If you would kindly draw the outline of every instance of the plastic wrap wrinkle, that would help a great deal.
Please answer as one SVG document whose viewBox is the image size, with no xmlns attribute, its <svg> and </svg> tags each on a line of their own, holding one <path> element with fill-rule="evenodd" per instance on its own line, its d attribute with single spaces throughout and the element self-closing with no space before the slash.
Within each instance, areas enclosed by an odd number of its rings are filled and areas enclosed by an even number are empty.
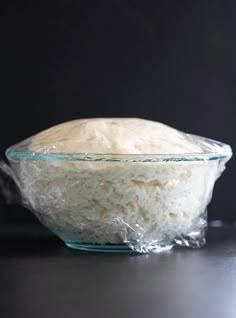
<svg viewBox="0 0 236 318">
<path fill-rule="evenodd" d="M 129 118 L 100 119 L 77 120 L 55 126 L 9 148 L 6 153 L 11 167 L 8 174 L 14 179 L 21 193 L 23 204 L 33 211 L 40 221 L 62 239 L 68 246 L 87 245 L 104 247 L 110 245 L 119 246 L 123 244 L 140 253 L 157 253 L 177 245 L 192 247 L 201 247 L 205 242 L 205 232 L 207 224 L 206 208 L 211 199 L 215 181 L 220 176 L 232 154 L 231 148 L 227 145 L 213 140 L 180 132 L 163 124 L 146 120 Z"/>
</svg>

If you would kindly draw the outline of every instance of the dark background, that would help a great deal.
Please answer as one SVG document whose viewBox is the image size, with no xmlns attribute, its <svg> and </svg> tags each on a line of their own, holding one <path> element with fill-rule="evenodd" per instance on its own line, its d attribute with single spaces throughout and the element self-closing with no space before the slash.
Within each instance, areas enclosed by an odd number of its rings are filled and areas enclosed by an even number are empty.
<svg viewBox="0 0 236 318">
<path fill-rule="evenodd" d="M 236 143 L 235 105 L 236 99 L 235 81 L 236 65 L 236 1 L 188 1 L 155 1 L 120 0 L 94 1 L 15 1 L 9 0 L 1 4 L 1 53 L 0 65 L 1 69 L 0 120 L 0 156 L 4 159 L 4 152 L 7 147 L 43 129 L 63 121 L 85 117 L 122 116 L 142 117 L 163 122 L 181 130 L 219 140 L 229 144 L 235 149 Z M 215 188 L 213 200 L 208 209 L 210 219 L 236 220 L 235 205 L 235 178 L 236 174 L 235 159 L 233 158 Z M 13 223 L 30 224 L 38 222 L 34 216 L 24 208 L 6 205 L 4 198 L 0 194 L 0 224 Z"/>
</svg>

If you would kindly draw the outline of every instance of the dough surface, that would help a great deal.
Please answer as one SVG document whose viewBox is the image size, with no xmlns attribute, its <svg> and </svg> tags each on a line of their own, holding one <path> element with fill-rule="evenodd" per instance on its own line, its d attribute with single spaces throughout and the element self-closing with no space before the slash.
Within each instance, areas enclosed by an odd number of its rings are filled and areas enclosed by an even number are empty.
<svg viewBox="0 0 236 318">
<path fill-rule="evenodd" d="M 54 126 L 34 136 L 31 141 L 30 150 L 37 151 L 41 151 L 51 153 L 59 152 L 78 153 L 99 153 L 122 154 L 172 154 L 198 152 L 201 150 L 199 146 L 186 137 L 187 135 L 161 123 L 143 119 L 135 118 L 95 118 L 93 119 L 80 119 L 67 122 Z"/>
</svg>

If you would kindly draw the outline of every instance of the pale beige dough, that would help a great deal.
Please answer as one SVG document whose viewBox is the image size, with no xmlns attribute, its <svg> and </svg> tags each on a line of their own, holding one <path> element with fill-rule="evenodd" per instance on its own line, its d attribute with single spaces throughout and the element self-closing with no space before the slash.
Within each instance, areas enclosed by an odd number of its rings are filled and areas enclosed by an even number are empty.
<svg viewBox="0 0 236 318">
<path fill-rule="evenodd" d="M 135 118 L 96 118 L 92 119 L 79 119 L 63 123 L 46 130 L 33 137 L 30 147 L 31 150 L 38 151 L 45 151 L 51 153 L 55 152 L 84 153 L 101 153 L 124 154 L 164 154 L 173 153 L 171 154 L 197 152 L 201 150 L 197 145 L 187 139 L 184 134 L 168 126 L 161 123 L 143 119 Z"/>
</svg>

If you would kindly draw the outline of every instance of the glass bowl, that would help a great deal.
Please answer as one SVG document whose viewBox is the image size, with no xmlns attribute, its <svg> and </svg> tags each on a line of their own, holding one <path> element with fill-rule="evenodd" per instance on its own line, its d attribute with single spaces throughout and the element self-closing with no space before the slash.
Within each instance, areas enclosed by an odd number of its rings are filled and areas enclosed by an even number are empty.
<svg viewBox="0 0 236 318">
<path fill-rule="evenodd" d="M 58 153 L 36 152 L 14 146 L 5 151 L 13 172 L 15 181 L 19 187 L 24 205 L 31 209 L 41 222 L 65 242 L 68 247 L 81 250 L 111 252 L 156 252 L 169 249 L 175 244 L 198 247 L 205 243 L 206 214 L 206 208 L 211 198 L 214 183 L 223 170 L 232 153 L 229 146 L 214 141 L 215 151 L 187 154 L 121 154 Z"/>
</svg>

